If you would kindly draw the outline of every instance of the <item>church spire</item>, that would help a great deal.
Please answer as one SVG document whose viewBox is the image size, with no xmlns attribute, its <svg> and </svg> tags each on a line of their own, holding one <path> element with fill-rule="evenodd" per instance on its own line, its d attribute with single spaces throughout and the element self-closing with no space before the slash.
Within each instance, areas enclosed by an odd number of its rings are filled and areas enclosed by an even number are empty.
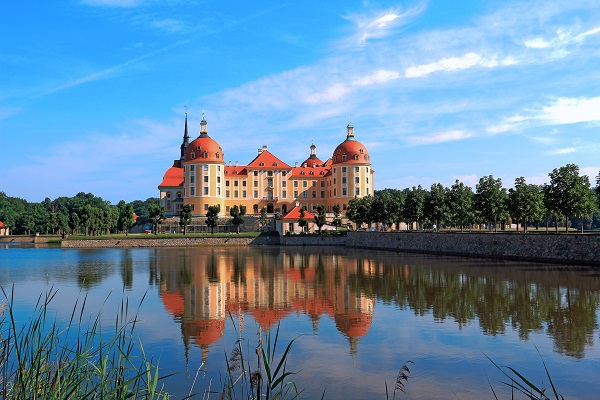
<svg viewBox="0 0 600 400">
<path fill-rule="evenodd" d="M 183 141 L 181 147 L 181 153 L 180 160 L 182 163 L 185 159 L 185 153 L 186 149 L 189 144 L 188 125 L 188 117 L 187 112 L 186 110 L 185 117 L 185 121 L 184 132 Z"/>
</svg>

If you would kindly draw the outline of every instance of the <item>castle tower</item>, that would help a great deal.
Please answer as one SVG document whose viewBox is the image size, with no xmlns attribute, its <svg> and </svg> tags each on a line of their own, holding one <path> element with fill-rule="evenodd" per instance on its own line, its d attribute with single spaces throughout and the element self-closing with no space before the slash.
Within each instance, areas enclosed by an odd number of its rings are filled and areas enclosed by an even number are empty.
<svg viewBox="0 0 600 400">
<path fill-rule="evenodd" d="M 224 176 L 225 164 L 223 151 L 221 145 L 208 135 L 207 124 L 203 113 L 203 117 L 201 123 L 200 135 L 188 145 L 185 152 L 185 158 L 183 163 L 184 173 L 184 204 L 190 204 L 193 208 L 192 215 L 205 215 L 209 206 L 219 205 L 221 214 L 225 214 L 225 200 L 224 191 L 225 181 Z"/>
</svg>

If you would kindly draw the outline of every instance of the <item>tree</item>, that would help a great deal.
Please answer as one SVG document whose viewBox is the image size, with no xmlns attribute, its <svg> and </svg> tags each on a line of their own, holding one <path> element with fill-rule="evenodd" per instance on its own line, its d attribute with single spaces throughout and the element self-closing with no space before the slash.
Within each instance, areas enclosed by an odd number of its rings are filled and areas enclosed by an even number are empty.
<svg viewBox="0 0 600 400">
<path fill-rule="evenodd" d="M 488 224 L 493 223 L 495 233 L 497 230 L 497 225 L 499 220 L 506 219 L 507 199 L 506 189 L 502 187 L 502 182 L 500 178 L 494 179 L 492 175 L 481 177 L 476 187 L 476 192 L 474 198 L 475 202 L 475 206 L 483 221 Z"/>
<path fill-rule="evenodd" d="M 565 229 L 568 233 L 568 220 L 569 216 L 580 216 L 582 221 L 582 230 L 583 228 L 583 216 L 591 214 L 595 207 L 588 176 L 579 176 L 579 167 L 574 164 L 567 164 L 566 166 L 554 169 L 549 175 L 550 181 L 545 193 L 548 198 L 548 203 L 550 208 L 565 218 Z"/>
<path fill-rule="evenodd" d="M 158 227 L 166 217 L 164 207 L 154 204 L 150 206 L 149 211 L 149 216 L 151 224 L 152 224 L 155 235 L 158 233 Z"/>
<path fill-rule="evenodd" d="M 262 231 L 262 229 L 267 223 L 268 222 L 267 211 L 266 207 L 263 207 L 260 212 L 259 221 L 259 227 Z"/>
<path fill-rule="evenodd" d="M 416 221 L 418 229 L 421 229 L 425 218 L 425 202 L 428 192 L 419 185 L 408 191 L 405 201 L 405 205 L 403 211 L 403 216 L 406 222 L 410 224 Z"/>
<path fill-rule="evenodd" d="M 596 185 L 595 189 L 597 202 L 598 208 L 600 208 L 600 171 L 597 177 L 596 175 Z"/>
<path fill-rule="evenodd" d="M 232 222 L 233 224 L 236 228 L 237 233 L 239 234 L 240 230 L 239 226 L 245 223 L 246 206 L 240 205 L 241 206 L 234 205 L 230 210 L 230 214 L 232 217 Z"/>
<path fill-rule="evenodd" d="M 334 215 L 332 223 L 336 228 L 340 226 L 341 226 L 342 222 L 341 215 L 341 209 L 339 204 L 335 204 L 332 209 Z"/>
<path fill-rule="evenodd" d="M 361 211 L 361 199 L 357 198 L 354 198 L 349 201 L 348 206 L 346 211 L 346 215 L 347 219 L 356 224 L 356 228 L 359 229 L 362 225 L 365 216 Z"/>
<path fill-rule="evenodd" d="M 183 227 L 183 234 L 186 235 L 187 229 L 187 225 L 191 224 L 192 216 L 192 206 L 189 204 L 185 204 L 182 208 L 182 209 L 180 213 L 180 218 L 179 225 Z"/>
<path fill-rule="evenodd" d="M 457 179 L 450 189 L 447 198 L 449 215 L 448 215 L 449 219 L 454 226 L 460 227 L 461 232 L 464 231 L 464 225 L 473 223 L 474 217 L 474 194 L 471 188 Z"/>
<path fill-rule="evenodd" d="M 322 228 L 326 221 L 326 209 L 325 205 L 318 205 L 317 208 L 317 212 L 314 216 L 315 225 L 318 227 L 319 234 L 323 233 L 322 232 Z"/>
<path fill-rule="evenodd" d="M 440 183 L 434 183 L 432 185 L 425 202 L 425 214 L 429 220 L 439 227 L 443 223 L 448 219 L 448 203 L 447 199 L 448 195 L 448 190 Z"/>
<path fill-rule="evenodd" d="M 519 221 L 521 221 L 523 227 L 523 231 L 527 232 L 527 223 L 541 220 L 545 216 L 544 198 L 543 193 L 537 185 L 527 184 L 524 177 L 515 178 L 514 188 L 509 189 L 509 207 L 511 214 L 515 219 L 517 224 L 517 231 Z"/>
<path fill-rule="evenodd" d="M 122 232 L 124 231 L 128 236 L 129 229 L 136 223 L 133 215 L 134 213 L 132 204 L 127 204 L 123 199 L 117 204 L 118 210 L 118 216 L 117 229 Z"/>
<path fill-rule="evenodd" d="M 206 220 L 205 222 L 208 227 L 210 227 L 211 231 L 211 235 L 214 234 L 214 229 L 217 225 L 218 223 L 218 218 L 220 211 L 220 205 L 218 204 L 216 205 L 210 206 L 208 207 L 208 211 L 206 214 Z"/>
<path fill-rule="evenodd" d="M 300 228 L 301 226 L 302 231 L 306 231 L 308 226 L 308 223 L 305 218 L 305 208 L 303 207 L 301 207 L 299 211 L 299 217 L 298 224 Z"/>
</svg>

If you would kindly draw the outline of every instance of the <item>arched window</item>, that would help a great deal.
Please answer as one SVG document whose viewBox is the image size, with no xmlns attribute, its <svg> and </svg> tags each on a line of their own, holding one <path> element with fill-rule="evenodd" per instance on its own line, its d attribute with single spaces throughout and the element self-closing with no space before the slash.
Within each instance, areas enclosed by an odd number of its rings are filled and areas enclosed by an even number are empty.
<svg viewBox="0 0 600 400">
<path fill-rule="evenodd" d="M 191 159 L 195 159 L 195 154 L 193 151 L 190 156 Z"/>
<path fill-rule="evenodd" d="M 354 160 L 358 160 L 359 158 L 359 156 L 358 155 L 354 155 Z"/>
<path fill-rule="evenodd" d="M 208 158 L 208 153 L 206 152 L 203 153 L 203 158 Z"/>
</svg>

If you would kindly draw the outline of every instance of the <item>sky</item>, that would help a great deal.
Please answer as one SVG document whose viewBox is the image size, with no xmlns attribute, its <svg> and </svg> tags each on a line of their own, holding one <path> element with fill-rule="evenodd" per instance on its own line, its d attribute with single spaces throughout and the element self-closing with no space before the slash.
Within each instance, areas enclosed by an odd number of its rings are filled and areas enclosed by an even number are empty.
<svg viewBox="0 0 600 400">
<path fill-rule="evenodd" d="M 210 136 L 222 145 L 225 161 L 247 165 L 263 145 L 290 166 L 307 159 L 313 139 L 319 158 L 326 160 L 346 136 L 346 124 L 353 122 L 356 138 L 367 147 L 375 174 L 375 189 L 454 184 L 457 179 L 474 188 L 480 177 L 491 174 L 509 188 L 520 175 L 529 183 L 543 184 L 552 170 L 574 162 L 593 184 L 600 170 L 600 4 L 597 0 L 557 1 L 468 0 L 392 1 L 308 1 L 56 0 L 44 2 L 8 1 L 0 4 L 0 145 L 0 192 L 34 202 L 88 191 L 113 203 L 156 197 L 163 174 L 179 156 L 186 111 L 191 139 L 198 137 L 203 111 Z"/>
</svg>

